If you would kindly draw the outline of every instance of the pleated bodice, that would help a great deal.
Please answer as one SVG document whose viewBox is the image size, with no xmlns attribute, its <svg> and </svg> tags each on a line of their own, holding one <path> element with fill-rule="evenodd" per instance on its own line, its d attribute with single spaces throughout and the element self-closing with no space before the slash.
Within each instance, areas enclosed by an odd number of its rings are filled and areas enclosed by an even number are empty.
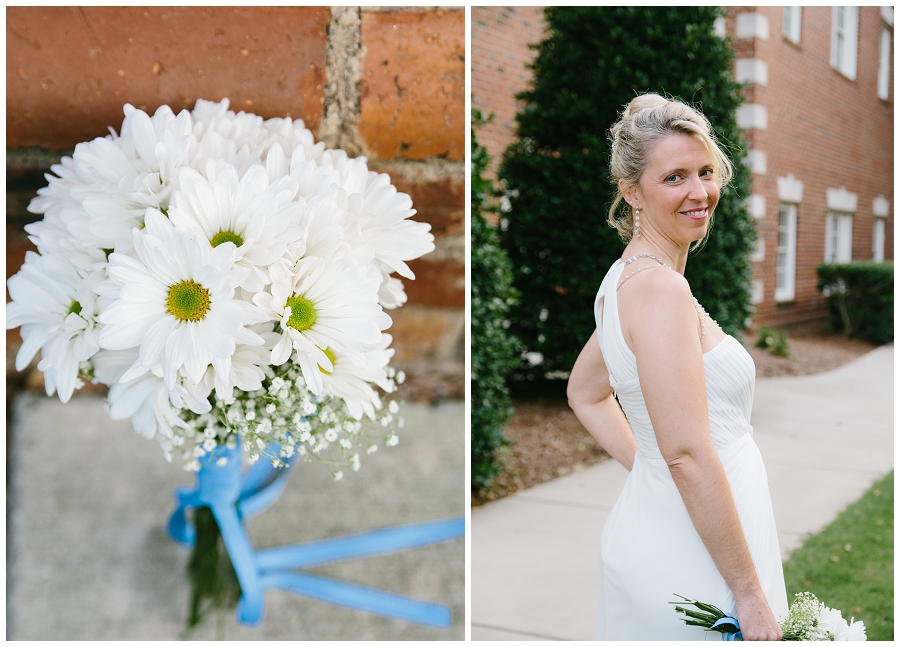
<svg viewBox="0 0 900 647">
<path fill-rule="evenodd" d="M 752 359 L 740 343 L 729 335 L 703 355 L 711 433 L 714 445 L 719 451 L 752 431 L 750 421 L 755 381 L 755 366 Z M 634 432 L 639 449 L 649 457 L 659 457 L 659 449 L 640 386 L 635 356 L 624 340 L 619 319 L 616 287 L 625 265 L 618 260 L 605 277 L 595 301 L 595 313 L 601 350 L 610 375 L 610 382 Z"/>
</svg>

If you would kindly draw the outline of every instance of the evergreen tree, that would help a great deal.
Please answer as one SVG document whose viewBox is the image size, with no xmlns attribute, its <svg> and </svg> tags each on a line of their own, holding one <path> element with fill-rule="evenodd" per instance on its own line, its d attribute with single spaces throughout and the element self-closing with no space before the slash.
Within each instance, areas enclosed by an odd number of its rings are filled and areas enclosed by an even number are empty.
<svg viewBox="0 0 900 647">
<path fill-rule="evenodd" d="M 477 490 L 486 486 L 499 472 L 501 468 L 496 451 L 508 442 L 501 432 L 512 413 L 511 401 L 505 379 L 507 374 L 517 363 L 517 341 L 507 333 L 507 314 L 516 297 L 512 284 L 512 270 L 508 259 L 498 241 L 495 228 L 486 221 L 483 214 L 491 209 L 488 205 L 488 198 L 494 191 L 492 183 L 482 176 L 488 162 L 487 151 L 477 141 L 473 130 L 471 140 L 472 165 L 471 188 L 471 440 L 472 487 Z M 473 109 L 473 124 L 483 123 L 480 112 Z"/>
<path fill-rule="evenodd" d="M 755 227 L 743 204 L 750 192 L 750 173 L 743 161 L 745 147 L 734 114 L 742 99 L 739 86 L 732 78 L 733 52 L 729 43 L 714 34 L 713 23 L 723 12 L 717 7 L 549 7 L 545 10 L 549 36 L 537 46 L 532 89 L 517 96 L 525 104 L 518 116 L 518 139 L 507 149 L 499 174 L 512 206 L 502 225 L 502 242 L 512 262 L 521 302 L 511 311 L 512 329 L 529 352 L 543 355 L 542 364 L 522 364 L 513 377 L 546 388 L 545 373 L 570 370 L 579 352 L 594 329 L 592 302 L 604 275 L 625 247 L 605 221 L 616 190 L 609 176 L 610 144 L 607 133 L 629 101 L 639 94 L 653 92 L 694 105 L 708 118 L 722 147 L 735 166 L 735 178 L 722 192 L 708 244 L 690 257 L 685 271 L 695 296 L 726 332 L 738 336 L 750 311 L 749 288 L 751 273 L 748 257 L 755 240 Z"/>
</svg>

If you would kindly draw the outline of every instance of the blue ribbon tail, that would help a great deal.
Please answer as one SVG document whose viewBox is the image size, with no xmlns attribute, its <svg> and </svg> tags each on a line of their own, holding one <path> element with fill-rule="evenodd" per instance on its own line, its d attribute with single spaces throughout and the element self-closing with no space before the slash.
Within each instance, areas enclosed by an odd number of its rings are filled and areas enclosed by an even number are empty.
<svg viewBox="0 0 900 647">
<path fill-rule="evenodd" d="M 738 620 L 734 616 L 726 615 L 718 620 L 710 627 L 709 631 L 711 631 L 718 626 L 728 624 L 734 625 L 737 630 L 736 632 L 722 632 L 726 641 L 733 641 L 739 638 L 742 639 L 742 634 Z"/>
</svg>

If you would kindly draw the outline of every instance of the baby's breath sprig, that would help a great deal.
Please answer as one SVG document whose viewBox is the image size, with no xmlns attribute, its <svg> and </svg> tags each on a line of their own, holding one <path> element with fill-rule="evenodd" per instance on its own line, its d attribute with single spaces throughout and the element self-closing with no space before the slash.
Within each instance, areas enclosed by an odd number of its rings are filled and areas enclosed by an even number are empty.
<svg viewBox="0 0 900 647">
<path fill-rule="evenodd" d="M 169 461 L 175 449 L 179 449 L 186 470 L 197 471 L 200 467 L 199 459 L 223 443 L 233 449 L 240 438 L 251 464 L 263 457 L 275 467 L 284 468 L 293 457 L 308 463 L 315 461 L 328 465 L 336 481 L 342 479 L 344 466 L 358 472 L 361 466 L 360 452 L 371 454 L 378 450 L 379 441 L 389 448 L 399 443 L 398 429 L 404 426 L 397 401 L 379 402 L 373 418 L 358 420 L 351 416 L 342 400 L 328 395 L 316 396 L 310 392 L 297 366 L 287 365 L 266 367 L 261 389 L 252 392 L 236 391 L 234 397 L 226 401 L 213 394 L 212 412 L 198 415 L 186 410 L 180 411 L 185 428 L 175 428 L 173 438 L 162 440 L 161 445 Z M 404 374 L 391 372 L 392 392 L 397 390 L 394 381 L 403 381 Z"/>
</svg>

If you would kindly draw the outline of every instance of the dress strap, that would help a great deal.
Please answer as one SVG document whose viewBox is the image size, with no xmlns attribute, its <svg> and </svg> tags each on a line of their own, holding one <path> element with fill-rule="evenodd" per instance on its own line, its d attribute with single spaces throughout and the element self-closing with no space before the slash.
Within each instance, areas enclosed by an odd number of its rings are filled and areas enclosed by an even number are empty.
<svg viewBox="0 0 900 647">
<path fill-rule="evenodd" d="M 664 267 L 663 265 L 648 265 L 639 268 L 626 275 L 619 280 L 616 287 L 617 291 L 628 279 L 641 272 L 646 270 Z"/>
<path fill-rule="evenodd" d="M 648 270 L 663 267 L 672 269 L 657 257 L 646 254 L 642 256 L 658 261 L 656 265 L 651 264 L 640 267 L 621 277 L 617 283 L 616 287 L 616 291 L 629 279 L 639 273 Z M 700 328 L 700 343 L 702 348 L 706 335 L 706 325 L 704 319 L 704 315 L 709 316 L 697 300 L 692 296 L 697 311 Z M 641 256 L 637 256 L 626 261 L 625 265 L 629 264 Z M 603 296 L 601 291 L 597 303 L 599 307 Z M 599 308 L 598 313 L 602 313 L 602 307 Z M 599 322 L 601 317 L 597 317 Z"/>
</svg>

